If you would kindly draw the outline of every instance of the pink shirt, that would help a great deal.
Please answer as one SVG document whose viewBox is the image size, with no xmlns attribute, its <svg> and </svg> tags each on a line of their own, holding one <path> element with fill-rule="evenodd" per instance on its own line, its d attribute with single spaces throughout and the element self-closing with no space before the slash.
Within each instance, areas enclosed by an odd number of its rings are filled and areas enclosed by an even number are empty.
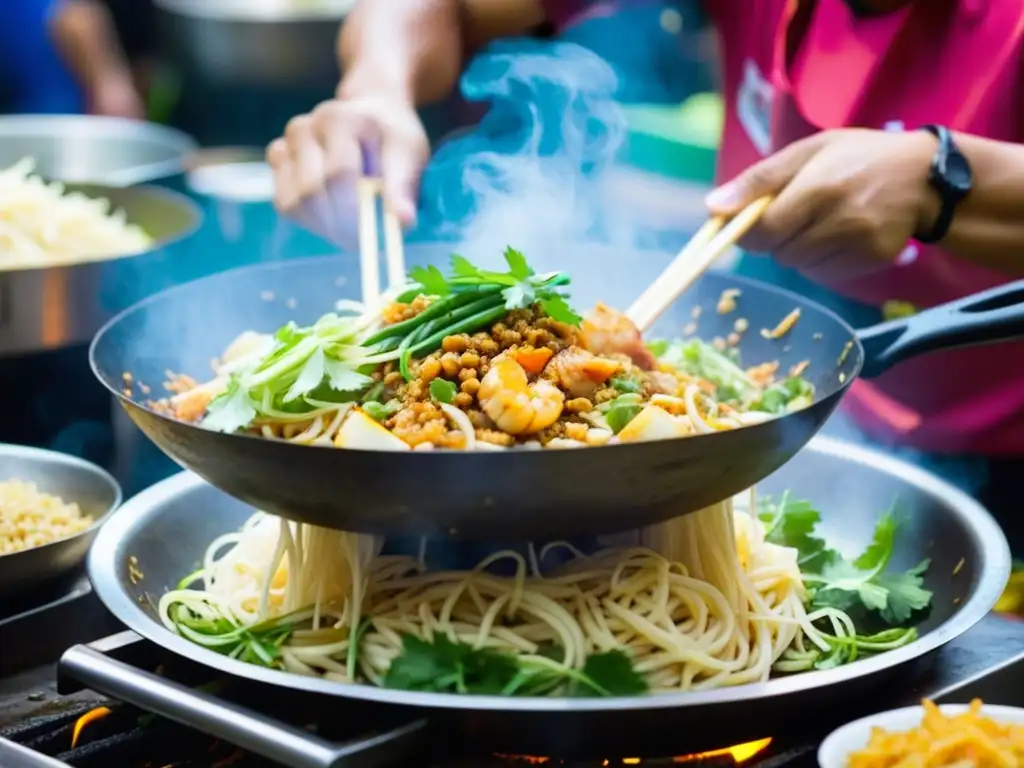
<svg viewBox="0 0 1024 768">
<path fill-rule="evenodd" d="M 993 139 L 1019 141 L 1024 138 L 1024 3 L 1019 0 L 917 0 L 897 13 L 866 19 L 855 19 L 841 0 L 817 0 L 809 12 L 797 16 L 794 0 L 711 0 L 707 5 L 722 36 L 727 111 L 718 172 L 723 181 L 785 145 L 819 130 L 856 126 L 896 130 L 934 123 Z M 876 380 L 855 382 L 844 404 L 857 421 L 874 438 L 933 452 L 1024 456 L 1024 342 L 934 354 L 909 361 Z M 920 307 L 946 302 L 1008 281 L 997 273 L 964 263 L 939 249 L 910 242 L 895 266 L 871 277 L 827 286 L 838 293 L 878 307 L 888 300 L 906 301 Z M 552 0 L 549 7 L 556 22 L 594 6 L 584 2 Z"/>
</svg>

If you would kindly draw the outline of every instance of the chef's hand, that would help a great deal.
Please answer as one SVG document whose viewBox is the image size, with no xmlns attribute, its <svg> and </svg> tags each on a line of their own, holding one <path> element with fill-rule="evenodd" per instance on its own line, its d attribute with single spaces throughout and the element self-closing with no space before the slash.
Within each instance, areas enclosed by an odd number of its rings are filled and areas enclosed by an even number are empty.
<svg viewBox="0 0 1024 768">
<path fill-rule="evenodd" d="M 142 99 L 135 87 L 130 75 L 126 72 L 114 72 L 97 78 L 86 91 L 87 107 L 90 114 L 141 120 L 145 118 L 145 110 Z"/>
<path fill-rule="evenodd" d="M 369 83 L 364 88 L 347 90 L 344 82 L 337 98 L 321 103 L 311 113 L 292 118 L 283 135 L 268 146 L 267 159 L 274 171 L 275 205 L 280 212 L 321 236 L 339 245 L 350 245 L 356 233 L 356 199 L 355 182 L 365 171 L 382 175 L 384 204 L 407 226 L 414 222 L 420 174 L 429 156 L 429 143 L 423 126 L 411 101 L 401 95 L 391 95 Z"/>
<path fill-rule="evenodd" d="M 931 160 L 937 148 L 937 139 L 923 131 L 895 133 L 863 129 L 845 129 L 824 132 L 795 143 L 760 162 L 708 195 L 707 203 L 713 214 L 732 215 L 763 195 L 776 195 L 760 220 L 739 243 L 749 253 L 771 253 L 783 265 L 796 268 L 812 279 L 850 279 L 891 265 L 915 234 L 930 230 L 938 214 L 939 199 L 928 183 Z"/>
</svg>

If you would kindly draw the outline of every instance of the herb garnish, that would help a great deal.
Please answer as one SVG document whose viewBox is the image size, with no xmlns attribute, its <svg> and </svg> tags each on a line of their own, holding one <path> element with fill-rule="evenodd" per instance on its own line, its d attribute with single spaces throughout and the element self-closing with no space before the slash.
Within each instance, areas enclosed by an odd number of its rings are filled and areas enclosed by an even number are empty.
<svg viewBox="0 0 1024 768">
<path fill-rule="evenodd" d="M 521 252 L 507 247 L 504 256 L 509 272 L 482 271 L 460 255 L 451 256 L 450 275 L 433 266 L 414 268 L 409 274 L 413 283 L 395 299 L 405 303 L 422 294 L 430 298 L 428 306 L 412 318 L 380 328 L 375 312 L 359 317 L 328 314 L 307 328 L 289 322 L 274 334 L 274 345 L 267 354 L 232 372 L 226 389 L 210 403 L 202 424 L 211 429 L 230 433 L 248 427 L 259 417 L 288 421 L 304 421 L 337 408 L 339 404 L 363 400 L 367 413 L 379 420 L 386 418 L 385 411 L 369 403 L 378 401 L 382 387 L 368 376 L 379 364 L 396 361 L 405 379 L 411 379 L 410 362 L 415 356 L 438 349 L 446 336 L 476 332 L 503 318 L 508 311 L 538 305 L 555 321 L 578 325 L 582 320 L 568 304 L 562 290 L 571 280 L 561 272 L 536 275 Z M 452 402 L 443 389 L 439 383 L 430 393 L 438 402 Z"/>
<path fill-rule="evenodd" d="M 435 267 L 418 267 L 410 271 L 410 278 L 417 283 L 397 300 L 411 299 L 420 294 L 428 295 L 433 299 L 429 306 L 413 318 L 383 328 L 366 338 L 366 344 L 395 343 L 401 372 L 410 380 L 409 362 L 415 354 L 436 349 L 447 336 L 463 333 L 473 333 L 501 319 L 509 311 L 537 304 L 554 320 L 577 326 L 582 320 L 569 306 L 560 289 L 569 284 L 569 277 L 561 273 L 535 274 L 520 251 L 508 247 L 503 255 L 510 271 L 503 273 L 479 269 L 462 256 L 451 256 L 450 275 L 446 276 Z"/>
<path fill-rule="evenodd" d="M 564 687 L 568 695 L 585 697 L 638 695 L 648 691 L 648 685 L 625 654 L 617 650 L 589 656 L 582 670 L 565 670 L 545 654 L 521 657 L 487 648 L 477 649 L 464 643 L 452 641 L 444 635 L 436 635 L 430 641 L 404 634 L 402 654 L 393 660 L 384 681 L 385 687 L 405 690 L 448 693 L 513 696 L 542 696 Z"/>
<path fill-rule="evenodd" d="M 813 398 L 814 388 L 807 380 L 801 377 L 789 377 L 784 380 L 776 383 L 767 388 L 758 401 L 752 404 L 753 409 L 775 414 L 796 410 L 800 406 L 809 405 Z"/>
<path fill-rule="evenodd" d="M 272 668 L 280 668 L 280 648 L 294 630 L 288 617 L 283 617 L 247 627 L 238 626 L 208 604 L 179 604 L 174 608 L 173 619 L 178 632 L 191 641 L 217 652 L 245 662 Z"/>
<path fill-rule="evenodd" d="M 798 550 L 798 564 L 811 593 L 811 608 L 831 607 L 843 610 L 859 607 L 876 614 L 889 625 L 901 625 L 907 622 L 915 612 L 929 608 L 933 594 L 923 587 L 923 575 L 930 565 L 927 559 L 903 573 L 889 572 L 887 568 L 894 552 L 898 521 L 894 511 L 890 510 L 881 516 L 876 525 L 871 543 L 860 556 L 852 560 L 845 559 L 838 551 L 828 548 L 825 541 L 813 535 L 821 515 L 807 501 L 791 501 L 785 494 L 776 506 L 770 503 L 762 507 L 759 516 L 766 525 L 768 541 Z"/>
<path fill-rule="evenodd" d="M 233 432 L 246 427 L 259 415 L 285 420 L 304 420 L 316 413 L 356 399 L 356 395 L 374 383 L 371 377 L 359 369 L 366 361 L 369 352 L 359 348 L 358 336 L 361 329 L 356 318 L 327 314 L 310 327 L 300 327 L 292 322 L 279 329 L 274 336 L 275 344 L 268 354 L 232 374 L 226 390 L 211 402 L 202 426 L 220 431 Z"/>
<path fill-rule="evenodd" d="M 724 353 L 717 350 L 711 345 L 696 339 L 667 343 L 657 356 L 660 361 L 691 375 L 711 382 L 730 399 L 735 399 L 745 402 L 752 402 L 759 394 L 759 389 L 742 368 Z"/>
</svg>

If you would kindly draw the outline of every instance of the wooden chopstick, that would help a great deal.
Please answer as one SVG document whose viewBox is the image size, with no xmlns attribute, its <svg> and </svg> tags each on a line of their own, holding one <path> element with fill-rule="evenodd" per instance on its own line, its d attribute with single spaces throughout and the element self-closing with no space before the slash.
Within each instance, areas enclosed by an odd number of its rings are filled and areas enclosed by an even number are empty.
<svg viewBox="0 0 1024 768">
<path fill-rule="evenodd" d="M 668 266 L 628 309 L 626 314 L 641 332 L 645 331 L 723 254 L 737 242 L 759 219 L 772 200 L 772 196 L 765 196 L 750 204 L 728 222 L 722 217 L 714 217 L 706 223 L 677 255 Z"/>
<path fill-rule="evenodd" d="M 371 305 L 380 300 L 380 248 L 378 228 L 378 202 L 382 189 L 380 179 L 363 176 L 358 182 L 358 230 L 362 296 L 364 304 Z M 396 216 L 384 205 L 383 216 L 383 230 L 387 279 L 389 288 L 403 284 L 406 276 L 402 228 Z"/>
</svg>

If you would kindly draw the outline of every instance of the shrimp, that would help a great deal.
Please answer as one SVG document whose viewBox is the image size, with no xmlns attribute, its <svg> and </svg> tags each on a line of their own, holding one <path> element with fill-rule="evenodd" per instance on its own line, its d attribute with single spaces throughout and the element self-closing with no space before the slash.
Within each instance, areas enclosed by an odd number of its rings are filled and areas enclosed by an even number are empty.
<svg viewBox="0 0 1024 768">
<path fill-rule="evenodd" d="M 489 369 L 482 379 L 477 395 L 478 403 L 483 411 L 501 431 L 513 435 L 523 435 L 536 433 L 553 424 L 561 416 L 566 396 L 553 384 L 545 380 L 539 380 L 531 384 L 524 368 L 512 358 L 502 355 L 492 361 Z"/>
<path fill-rule="evenodd" d="M 555 382 L 573 397 L 591 397 L 597 390 L 599 386 L 624 369 L 623 364 L 614 360 L 598 357 L 581 348 L 573 346 L 562 350 L 551 359 L 544 370 L 545 378 Z"/>
<path fill-rule="evenodd" d="M 640 332 L 633 322 L 623 314 L 599 302 L 593 312 L 583 321 L 582 328 L 587 350 L 597 354 L 623 354 L 629 356 L 637 366 L 644 370 L 652 370 L 655 366 L 655 358 L 643 342 Z"/>
</svg>

